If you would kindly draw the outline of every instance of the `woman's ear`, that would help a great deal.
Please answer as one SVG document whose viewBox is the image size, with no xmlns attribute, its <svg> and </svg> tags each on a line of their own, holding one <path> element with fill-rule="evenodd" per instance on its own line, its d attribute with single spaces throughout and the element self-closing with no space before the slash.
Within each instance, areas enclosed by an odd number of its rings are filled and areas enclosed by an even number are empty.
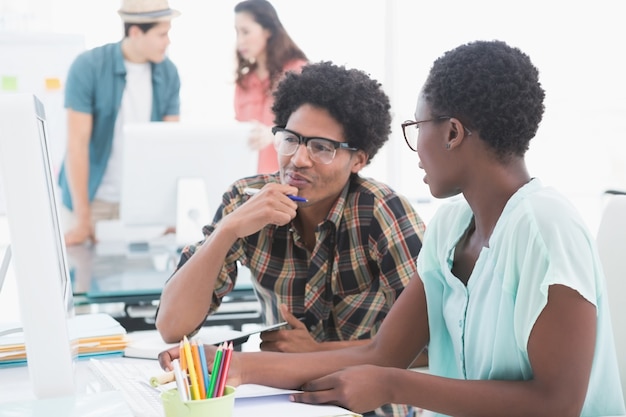
<svg viewBox="0 0 626 417">
<path fill-rule="evenodd" d="M 455 118 L 450 118 L 450 129 L 447 143 L 446 144 L 446 149 L 451 149 L 455 147 L 460 145 L 467 136 L 469 136 L 468 133 L 471 134 L 464 126 L 461 121 Z"/>
</svg>

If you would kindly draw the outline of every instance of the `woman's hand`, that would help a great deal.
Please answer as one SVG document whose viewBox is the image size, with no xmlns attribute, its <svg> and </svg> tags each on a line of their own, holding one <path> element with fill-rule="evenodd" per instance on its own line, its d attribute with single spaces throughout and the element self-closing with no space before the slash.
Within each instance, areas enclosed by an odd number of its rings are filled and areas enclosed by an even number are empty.
<svg viewBox="0 0 626 417">
<path fill-rule="evenodd" d="M 291 401 L 312 404 L 334 404 L 358 413 L 368 412 L 392 401 L 390 397 L 390 390 L 394 388 L 390 382 L 392 369 L 370 365 L 361 365 L 346 368 L 331 374 L 309 382 L 302 386 L 304 393 L 294 394 L 290 396 Z"/>
</svg>

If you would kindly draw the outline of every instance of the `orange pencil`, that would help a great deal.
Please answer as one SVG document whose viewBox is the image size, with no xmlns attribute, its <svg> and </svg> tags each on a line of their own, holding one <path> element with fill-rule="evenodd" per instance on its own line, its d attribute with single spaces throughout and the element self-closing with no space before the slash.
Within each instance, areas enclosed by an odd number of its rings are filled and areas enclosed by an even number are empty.
<svg viewBox="0 0 626 417">
<path fill-rule="evenodd" d="M 228 346 L 227 350 L 225 352 L 225 357 L 223 363 L 223 368 L 220 373 L 220 377 L 216 397 L 223 396 L 225 388 L 227 378 L 231 359 L 233 351 L 233 345 L 231 340 Z"/>
<path fill-rule="evenodd" d="M 206 392 L 205 383 L 202 370 L 199 353 L 198 349 L 199 349 L 198 345 L 196 340 L 193 340 L 191 345 L 193 361 L 196 372 L 197 385 L 200 393 L 200 399 L 206 399 Z"/>
<path fill-rule="evenodd" d="M 183 341 L 181 339 L 179 346 L 179 359 L 181 370 L 185 375 L 187 373 L 187 369 L 184 351 L 183 345 Z"/>
</svg>

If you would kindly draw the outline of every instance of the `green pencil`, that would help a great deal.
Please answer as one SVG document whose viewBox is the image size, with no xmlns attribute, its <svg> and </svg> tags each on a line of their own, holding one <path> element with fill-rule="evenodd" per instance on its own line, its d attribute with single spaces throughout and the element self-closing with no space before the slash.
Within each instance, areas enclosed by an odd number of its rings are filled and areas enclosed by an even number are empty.
<svg viewBox="0 0 626 417">
<path fill-rule="evenodd" d="M 212 398 L 215 391 L 215 388 L 220 371 L 221 360 L 223 352 L 223 344 L 218 347 L 215 355 L 211 373 L 209 385 L 207 389 L 207 393 L 206 398 Z"/>
</svg>

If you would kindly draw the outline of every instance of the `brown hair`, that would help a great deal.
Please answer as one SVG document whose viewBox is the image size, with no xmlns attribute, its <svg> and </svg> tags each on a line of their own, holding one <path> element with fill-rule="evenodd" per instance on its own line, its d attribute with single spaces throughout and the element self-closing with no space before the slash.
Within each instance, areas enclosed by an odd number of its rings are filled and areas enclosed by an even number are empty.
<svg viewBox="0 0 626 417">
<path fill-rule="evenodd" d="M 278 17 L 277 13 L 273 6 L 266 0 L 246 0 L 237 4 L 234 9 L 234 13 L 246 12 L 250 14 L 257 23 L 270 32 L 266 47 L 267 59 L 267 68 L 269 73 L 270 85 L 270 91 L 282 74 L 284 66 L 289 62 L 298 59 L 307 60 L 306 56 L 290 37 L 284 28 Z M 247 74 L 255 69 L 257 64 L 244 60 L 237 50 L 236 55 L 237 62 L 236 77 L 236 83 L 243 88 L 246 88 L 244 80 Z"/>
</svg>

